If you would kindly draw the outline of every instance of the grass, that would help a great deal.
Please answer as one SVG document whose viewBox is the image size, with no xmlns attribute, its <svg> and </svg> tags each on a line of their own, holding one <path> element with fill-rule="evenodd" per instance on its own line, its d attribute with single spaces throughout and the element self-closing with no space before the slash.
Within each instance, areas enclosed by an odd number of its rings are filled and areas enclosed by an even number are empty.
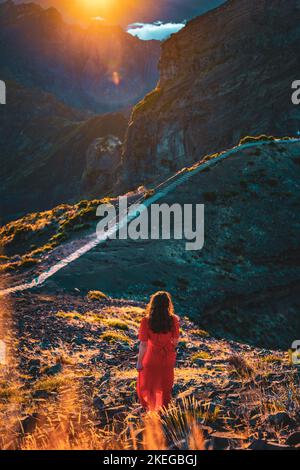
<svg viewBox="0 0 300 470">
<path fill-rule="evenodd" d="M 130 338 L 124 334 L 119 332 L 111 331 L 107 331 L 109 332 L 105 332 L 101 335 L 100 339 L 110 344 L 114 343 L 119 342 L 130 344 Z"/>
<path fill-rule="evenodd" d="M 239 145 L 243 145 L 243 144 L 260 142 L 265 141 L 273 142 L 277 140 L 277 138 L 273 136 L 269 136 L 264 134 L 257 136 L 246 136 L 240 140 Z M 285 140 L 287 141 L 291 139 L 292 138 L 287 136 L 285 137 L 280 137 L 280 140 Z"/>
<path fill-rule="evenodd" d="M 87 297 L 90 300 L 108 300 L 108 296 L 107 295 L 100 291 L 89 291 Z"/>
<path fill-rule="evenodd" d="M 149 190 L 145 190 L 144 197 L 145 201 L 146 200 L 150 198 L 155 194 L 155 190 L 153 189 L 147 189 Z"/>
<path fill-rule="evenodd" d="M 275 354 L 270 354 L 272 355 L 268 355 L 261 358 L 261 362 L 266 363 L 279 363 L 284 362 L 284 358 L 280 356 Z"/>
<path fill-rule="evenodd" d="M 228 359 L 229 369 L 233 372 L 239 377 L 245 378 L 246 377 L 250 377 L 252 376 L 254 372 L 253 368 L 245 359 L 245 358 L 240 355 L 236 354 L 234 354 Z"/>
<path fill-rule="evenodd" d="M 144 99 L 139 102 L 133 109 L 133 116 L 134 116 L 141 111 L 144 111 L 146 106 L 151 106 L 155 104 L 157 102 L 161 95 L 161 90 L 158 86 L 157 88 L 147 94 L 144 98 Z"/>
<path fill-rule="evenodd" d="M 241 139 L 239 143 L 239 145 L 243 145 L 249 143 L 255 143 L 263 141 L 275 141 L 276 139 L 276 138 L 272 136 L 268 136 L 263 134 L 264 135 L 254 136 L 246 136 Z"/>
<path fill-rule="evenodd" d="M 104 320 L 104 324 L 111 328 L 114 328 L 120 330 L 125 331 L 129 330 L 129 327 L 126 322 L 116 319 L 107 319 L 109 320 Z"/>
<path fill-rule="evenodd" d="M 6 381 L 0 381 L 0 401 L 6 401 L 18 396 L 19 392 L 19 387 L 15 384 L 11 384 L 10 382 Z"/>
<path fill-rule="evenodd" d="M 0 242 L 6 256 L 2 255 L 2 263 L 1 270 L 4 272 L 32 267 L 44 255 L 72 237 L 74 233 L 90 229 L 97 221 L 96 211 L 98 206 L 102 203 L 106 203 L 111 200 L 107 198 L 102 200 L 86 200 L 73 205 L 63 204 L 56 207 L 51 210 L 35 213 L 31 213 L 15 221 L 11 222 L 0 228 Z M 21 257 L 20 261 L 12 261 L 12 258 L 17 255 Z"/>
<path fill-rule="evenodd" d="M 194 329 L 193 331 L 192 329 L 190 333 L 193 335 L 204 338 L 204 337 L 208 337 L 210 336 L 208 332 L 206 330 L 200 329 Z"/>
<path fill-rule="evenodd" d="M 200 351 L 198 352 L 193 354 L 191 357 L 192 362 L 196 362 L 198 360 L 211 360 L 212 358 L 211 354 L 205 351 Z"/>
<path fill-rule="evenodd" d="M 76 320 L 85 320 L 85 316 L 77 312 L 78 311 L 68 312 L 59 311 L 55 314 L 60 318 Z"/>
<path fill-rule="evenodd" d="M 61 387 L 66 385 L 70 383 L 71 379 L 65 372 L 61 372 L 63 373 L 60 373 L 55 376 L 42 378 L 35 383 L 34 385 L 34 389 L 35 391 L 40 390 L 45 391 L 49 393 L 56 392 L 58 392 Z"/>
</svg>

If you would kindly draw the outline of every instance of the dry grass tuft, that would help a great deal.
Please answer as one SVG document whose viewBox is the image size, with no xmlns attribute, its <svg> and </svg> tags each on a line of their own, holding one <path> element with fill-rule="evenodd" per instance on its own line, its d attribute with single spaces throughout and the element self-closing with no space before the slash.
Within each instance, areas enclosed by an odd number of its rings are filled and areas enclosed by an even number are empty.
<svg viewBox="0 0 300 470">
<path fill-rule="evenodd" d="M 197 362 L 197 360 L 203 360 L 203 361 L 207 360 L 211 360 L 212 358 L 211 354 L 205 351 L 200 351 L 198 352 L 193 354 L 191 357 L 192 362 Z"/>
<path fill-rule="evenodd" d="M 230 370 L 236 374 L 240 377 L 251 377 L 254 373 L 253 367 L 248 364 L 248 363 L 242 356 L 237 354 L 233 354 L 230 358 L 229 356 L 228 362 Z"/>
<path fill-rule="evenodd" d="M 108 296 L 102 292 L 100 291 L 89 291 L 87 297 L 90 300 L 108 300 Z"/>
<path fill-rule="evenodd" d="M 124 343 L 130 344 L 130 338 L 124 334 L 119 332 L 112 331 L 108 331 L 108 332 L 103 333 L 100 338 L 100 339 L 109 343 L 123 342 Z"/>
</svg>

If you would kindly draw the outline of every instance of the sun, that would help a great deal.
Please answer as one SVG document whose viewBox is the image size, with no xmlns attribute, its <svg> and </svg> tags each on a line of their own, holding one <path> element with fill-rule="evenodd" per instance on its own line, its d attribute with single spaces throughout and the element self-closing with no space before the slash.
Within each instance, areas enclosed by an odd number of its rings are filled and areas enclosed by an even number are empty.
<svg viewBox="0 0 300 470">
<path fill-rule="evenodd" d="M 120 5 L 121 2 L 117 0 L 79 0 L 77 1 L 79 9 L 80 8 L 87 13 L 92 15 L 97 14 L 112 16 L 116 11 Z"/>
<path fill-rule="evenodd" d="M 70 4 L 70 8 L 75 15 L 80 18 L 91 18 L 99 16 L 114 23 L 123 23 L 126 19 L 136 12 L 138 12 L 145 8 L 145 5 L 149 4 L 149 0 L 74 0 Z"/>
<path fill-rule="evenodd" d="M 85 4 L 87 8 L 106 8 L 110 6 L 113 2 L 113 0 L 82 0 L 82 4 L 84 5 Z"/>
</svg>

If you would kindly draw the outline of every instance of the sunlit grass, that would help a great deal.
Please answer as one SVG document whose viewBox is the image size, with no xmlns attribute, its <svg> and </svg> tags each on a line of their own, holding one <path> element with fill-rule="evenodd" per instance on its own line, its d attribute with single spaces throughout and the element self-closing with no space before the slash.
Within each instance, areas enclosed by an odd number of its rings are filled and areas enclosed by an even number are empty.
<svg viewBox="0 0 300 470">
<path fill-rule="evenodd" d="M 119 342 L 124 343 L 130 344 L 131 342 L 130 338 L 124 334 L 120 332 L 113 331 L 109 331 L 104 333 L 103 333 L 100 338 L 101 340 L 110 344 Z"/>
<path fill-rule="evenodd" d="M 200 351 L 193 354 L 192 354 L 191 358 L 192 362 L 196 362 L 198 360 L 211 360 L 213 358 L 211 354 L 205 351 Z"/>
<path fill-rule="evenodd" d="M 108 300 L 108 296 L 104 293 L 100 291 L 89 291 L 87 297 L 90 300 Z"/>
</svg>

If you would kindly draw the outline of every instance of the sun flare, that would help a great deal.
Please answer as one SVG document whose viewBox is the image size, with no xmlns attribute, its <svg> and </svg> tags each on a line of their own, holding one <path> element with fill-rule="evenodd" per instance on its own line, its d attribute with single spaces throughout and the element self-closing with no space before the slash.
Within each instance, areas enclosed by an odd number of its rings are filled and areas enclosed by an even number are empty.
<svg viewBox="0 0 300 470">
<path fill-rule="evenodd" d="M 87 7 L 88 8 L 106 8 L 110 6 L 114 3 L 115 3 L 114 0 L 81 0 L 82 5 Z"/>
<path fill-rule="evenodd" d="M 117 18 L 119 14 L 122 9 L 122 2 L 115 0 L 77 0 L 77 11 L 78 13 L 82 12 L 83 13 L 91 16 L 95 16 L 99 15 L 106 18 L 111 20 Z"/>
<path fill-rule="evenodd" d="M 100 17 L 114 23 L 122 22 L 128 15 L 145 8 L 146 2 L 139 0 L 74 0 L 74 2 L 70 3 L 70 12 L 79 18 L 84 19 L 96 17 Z"/>
</svg>

